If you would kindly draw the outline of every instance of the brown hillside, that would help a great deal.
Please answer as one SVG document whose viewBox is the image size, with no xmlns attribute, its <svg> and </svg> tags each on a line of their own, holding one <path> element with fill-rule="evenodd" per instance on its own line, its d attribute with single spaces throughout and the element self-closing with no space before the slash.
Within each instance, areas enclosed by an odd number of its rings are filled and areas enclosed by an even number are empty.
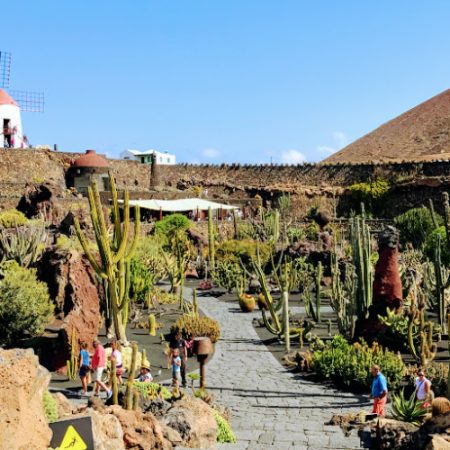
<svg viewBox="0 0 450 450">
<path fill-rule="evenodd" d="M 450 159 L 450 89 L 449 89 L 422 103 L 381 126 L 325 159 L 324 162 L 330 163 L 349 162 L 389 161 L 401 160 L 410 161 L 423 161 L 437 159 Z"/>
</svg>

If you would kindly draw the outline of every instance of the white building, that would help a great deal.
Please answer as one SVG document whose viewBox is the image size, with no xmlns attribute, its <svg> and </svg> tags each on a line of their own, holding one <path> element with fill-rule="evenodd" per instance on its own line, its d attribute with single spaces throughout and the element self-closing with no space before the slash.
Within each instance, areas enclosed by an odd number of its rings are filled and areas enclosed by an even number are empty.
<svg viewBox="0 0 450 450">
<path fill-rule="evenodd" d="M 4 90 L 0 89 L 0 147 L 11 148 L 22 148 L 26 146 L 26 138 L 24 138 L 22 130 L 21 115 L 20 108 L 14 99 L 5 92 Z"/>
<path fill-rule="evenodd" d="M 152 154 L 156 155 L 157 164 L 162 165 L 176 165 L 176 156 L 167 152 L 161 152 L 151 149 L 143 151 L 135 150 L 131 149 L 127 149 L 120 154 L 121 159 L 130 160 L 136 160 L 144 164 L 151 164 L 152 160 Z"/>
</svg>

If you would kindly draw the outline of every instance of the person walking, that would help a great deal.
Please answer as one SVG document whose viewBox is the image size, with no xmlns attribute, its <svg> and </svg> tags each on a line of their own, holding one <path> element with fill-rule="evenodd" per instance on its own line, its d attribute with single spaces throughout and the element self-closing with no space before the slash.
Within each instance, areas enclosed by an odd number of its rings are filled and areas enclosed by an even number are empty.
<svg viewBox="0 0 450 450">
<path fill-rule="evenodd" d="M 102 376 L 106 366 L 106 354 L 104 348 L 98 339 L 95 339 L 93 345 L 95 350 L 92 359 L 91 364 L 91 368 L 94 373 L 94 380 L 95 384 L 94 395 L 99 396 L 100 389 L 103 389 L 107 394 L 108 398 L 112 396 L 112 390 L 109 390 L 105 384 L 102 380 Z"/>
<path fill-rule="evenodd" d="M 186 388 L 186 379 L 187 357 L 187 346 L 186 342 L 182 337 L 181 333 L 178 329 L 174 334 L 172 339 L 170 342 L 170 349 L 173 356 L 175 350 L 178 349 L 181 362 L 181 378 L 182 386 Z"/>
<path fill-rule="evenodd" d="M 423 402 L 423 407 L 426 408 L 430 406 L 430 401 L 429 403 L 431 392 L 431 386 L 432 384 L 430 380 L 425 377 L 424 370 L 420 369 L 415 380 L 416 393 L 416 397 L 418 401 Z"/>
<path fill-rule="evenodd" d="M 120 350 L 120 345 L 117 340 L 114 340 L 111 342 L 112 352 L 109 358 L 110 361 L 115 360 L 116 366 L 116 374 L 119 385 L 123 384 L 122 376 L 123 372 L 122 359 L 122 354 Z"/>
<path fill-rule="evenodd" d="M 373 365 L 370 370 L 373 377 L 371 395 L 374 401 L 373 410 L 372 412 L 380 416 L 385 416 L 385 406 L 386 404 L 388 391 L 386 378 L 381 372 L 379 365 Z"/>
<path fill-rule="evenodd" d="M 79 374 L 82 386 L 82 393 L 84 396 L 87 392 L 88 386 L 88 376 L 90 371 L 89 354 L 87 350 L 87 343 L 83 342 L 81 345 L 81 349 L 79 355 L 78 364 L 79 370 Z"/>
</svg>

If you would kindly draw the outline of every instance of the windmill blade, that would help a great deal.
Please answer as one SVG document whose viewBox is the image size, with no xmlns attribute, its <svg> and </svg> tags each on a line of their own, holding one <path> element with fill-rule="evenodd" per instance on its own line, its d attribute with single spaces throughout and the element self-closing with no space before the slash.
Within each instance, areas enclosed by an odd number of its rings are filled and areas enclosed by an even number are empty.
<svg viewBox="0 0 450 450">
<path fill-rule="evenodd" d="M 45 104 L 43 92 L 35 92 L 16 90 L 9 90 L 9 93 L 18 104 L 21 110 L 25 112 L 35 112 L 44 113 L 44 104 Z"/>
<path fill-rule="evenodd" d="M 5 88 L 9 88 L 10 78 L 11 57 L 11 53 L 2 51 L 0 51 L 0 87 Z"/>
</svg>

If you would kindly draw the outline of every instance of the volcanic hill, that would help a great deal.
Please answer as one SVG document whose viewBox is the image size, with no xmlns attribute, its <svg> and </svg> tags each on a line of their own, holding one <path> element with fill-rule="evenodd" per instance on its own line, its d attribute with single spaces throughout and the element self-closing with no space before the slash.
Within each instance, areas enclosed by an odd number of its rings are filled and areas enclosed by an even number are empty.
<svg viewBox="0 0 450 450">
<path fill-rule="evenodd" d="M 445 160 L 450 159 L 450 88 L 424 102 L 386 123 L 337 152 L 326 158 L 323 162 L 332 163 L 355 162 L 363 162 L 416 161 Z"/>
</svg>

